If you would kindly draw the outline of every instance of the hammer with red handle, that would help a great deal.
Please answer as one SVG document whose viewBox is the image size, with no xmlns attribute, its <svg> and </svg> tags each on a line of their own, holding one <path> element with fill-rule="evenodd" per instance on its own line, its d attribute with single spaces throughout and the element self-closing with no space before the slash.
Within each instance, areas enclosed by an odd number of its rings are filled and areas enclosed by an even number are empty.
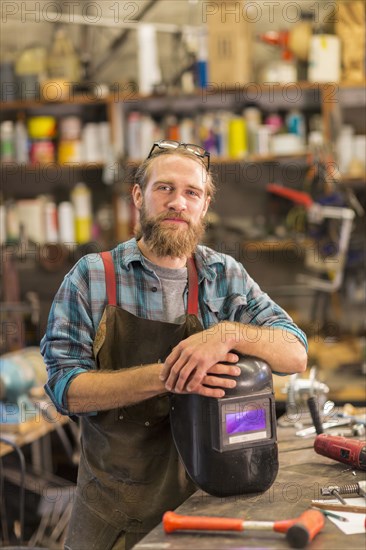
<svg viewBox="0 0 366 550">
<path fill-rule="evenodd" d="M 198 516 L 188 516 L 180 515 L 170 511 L 166 512 L 163 517 L 163 526 L 166 533 L 183 530 L 232 531 L 257 530 L 268 530 L 286 534 L 286 538 L 290 545 L 295 548 L 304 548 L 320 532 L 324 525 L 325 521 L 324 516 L 321 512 L 314 510 L 306 510 L 299 517 L 292 519 L 273 522 L 261 521 L 246 521 L 236 518 L 229 518 Z"/>
</svg>

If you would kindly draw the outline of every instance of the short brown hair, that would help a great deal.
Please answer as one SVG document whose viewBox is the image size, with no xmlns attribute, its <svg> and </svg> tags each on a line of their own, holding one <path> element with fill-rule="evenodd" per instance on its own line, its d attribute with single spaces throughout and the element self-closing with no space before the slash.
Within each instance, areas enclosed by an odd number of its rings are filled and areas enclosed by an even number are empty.
<svg viewBox="0 0 366 550">
<path fill-rule="evenodd" d="M 143 161 L 137 169 L 135 173 L 135 181 L 140 187 L 143 192 L 144 190 L 149 176 L 152 163 L 157 157 L 171 155 L 177 155 L 191 159 L 200 164 L 202 167 L 206 176 L 207 189 L 206 190 L 207 195 L 213 198 L 216 192 L 216 188 L 212 172 L 206 168 L 206 166 L 203 160 L 195 154 L 184 148 L 177 148 L 175 149 L 165 149 L 160 151 Z"/>
</svg>

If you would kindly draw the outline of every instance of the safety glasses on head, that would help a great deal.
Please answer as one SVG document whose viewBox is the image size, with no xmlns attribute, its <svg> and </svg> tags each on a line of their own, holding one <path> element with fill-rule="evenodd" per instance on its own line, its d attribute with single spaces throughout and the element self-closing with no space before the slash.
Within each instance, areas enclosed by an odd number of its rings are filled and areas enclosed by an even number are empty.
<svg viewBox="0 0 366 550">
<path fill-rule="evenodd" d="M 179 148 L 183 148 L 201 158 L 206 165 L 207 170 L 209 170 L 210 162 L 210 153 L 200 146 L 195 144 L 187 143 L 182 143 L 177 141 L 164 139 L 159 141 L 155 142 L 152 147 L 147 158 L 150 158 L 152 155 L 157 153 L 156 150 L 157 148 L 161 150 L 170 150 Z"/>
</svg>

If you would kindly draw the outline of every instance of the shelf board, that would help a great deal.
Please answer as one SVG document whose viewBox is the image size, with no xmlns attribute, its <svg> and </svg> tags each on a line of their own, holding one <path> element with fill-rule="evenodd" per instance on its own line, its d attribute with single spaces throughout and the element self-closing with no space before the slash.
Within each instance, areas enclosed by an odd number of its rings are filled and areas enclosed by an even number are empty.
<svg viewBox="0 0 366 550">
<path fill-rule="evenodd" d="M 83 105 L 106 104 L 113 102 L 127 102 L 126 97 L 126 89 L 120 96 L 117 92 L 112 92 L 105 96 L 101 97 L 89 97 L 85 94 L 71 94 L 70 98 L 52 101 L 48 101 L 41 99 L 37 99 L 6 101 L 0 102 L 0 107 L 3 111 L 8 110 L 27 109 L 46 106 L 71 104 L 76 105 Z M 255 86 L 255 87 L 265 91 L 272 89 L 280 91 L 286 89 L 290 86 L 297 87 L 302 90 L 324 89 L 330 86 L 338 87 L 341 89 L 357 89 L 366 87 L 366 81 L 362 82 L 319 82 L 297 81 L 299 82 L 279 83 L 259 83 L 249 82 L 236 87 L 225 87 L 225 93 L 236 93 L 241 90 L 245 90 Z M 204 93 L 212 95 L 218 95 L 222 94 L 222 90 L 218 87 L 217 92 L 208 88 L 198 88 L 190 93 L 185 93 L 178 89 L 167 94 L 154 94 L 144 95 L 137 93 L 128 93 L 129 98 L 128 102 L 135 103 L 159 99 L 163 100 L 171 98 L 183 97 L 188 98 L 199 98 Z"/>
<path fill-rule="evenodd" d="M 366 172 L 364 175 L 356 176 L 349 174 L 341 174 L 341 179 L 342 183 L 366 183 Z"/>
<path fill-rule="evenodd" d="M 41 163 L 36 163 L 35 165 L 29 164 L 20 164 L 14 161 L 10 162 L 0 162 L 0 169 L 9 169 L 18 168 L 26 170 L 24 171 L 51 170 L 60 170 L 60 169 L 65 171 L 70 170 L 100 170 L 105 167 L 105 163 L 93 162 L 71 162 L 67 164 L 60 164 L 56 162 L 43 164 Z"/>
<path fill-rule="evenodd" d="M 290 159 L 294 159 L 307 157 L 309 151 L 301 151 L 303 152 L 293 153 L 275 154 L 261 155 L 253 154 L 243 158 L 239 158 L 221 157 L 216 156 L 215 158 L 211 159 L 211 164 L 228 164 L 237 162 L 248 163 L 260 163 L 271 162 L 279 160 Z"/>
<path fill-rule="evenodd" d="M 243 90 L 250 87 L 256 87 L 262 89 L 274 88 L 280 90 L 287 88 L 289 86 L 296 86 L 302 89 L 309 89 L 320 88 L 332 85 L 336 85 L 344 88 L 361 87 L 366 85 L 366 81 L 362 83 L 358 82 L 332 82 L 334 81 L 323 82 L 297 81 L 295 82 L 282 83 L 274 82 L 263 83 L 255 82 L 249 82 L 245 84 L 241 84 L 236 86 L 225 86 L 225 91 L 230 92 L 235 92 L 239 90 Z M 185 93 L 178 89 L 171 91 L 167 94 L 158 94 L 154 93 L 150 94 L 137 94 L 133 97 L 140 100 L 170 97 L 184 96 L 189 97 L 202 95 L 202 91 L 207 91 L 208 88 L 196 88 L 194 91 Z M 219 87 L 217 93 L 221 93 Z M 209 83 L 209 86 L 215 83 Z"/>
<path fill-rule="evenodd" d="M 268 238 L 269 239 L 257 240 L 244 240 L 242 243 L 243 248 L 248 249 L 249 247 L 257 250 L 264 251 L 281 251 L 285 250 L 288 251 L 292 249 L 298 248 L 302 249 L 310 248 L 315 245 L 313 239 L 294 239 L 288 238 L 284 239 Z"/>
<path fill-rule="evenodd" d="M 210 159 L 210 164 L 213 165 L 229 164 L 238 163 L 263 163 L 283 160 L 290 159 L 301 159 L 306 158 L 309 153 L 307 150 L 303 152 L 293 153 L 287 153 L 275 155 L 274 154 L 262 155 L 249 155 L 243 158 L 238 158 L 222 157 L 216 156 Z M 126 161 L 133 163 L 137 165 L 143 162 L 144 159 L 135 159 Z"/>
<path fill-rule="evenodd" d="M 349 82 L 345 81 L 337 83 L 333 83 L 337 85 L 342 89 L 352 89 L 365 88 L 366 86 L 366 80 L 362 81 L 364 82 Z"/>
<path fill-rule="evenodd" d="M 144 95 L 136 93 L 133 97 L 133 101 L 143 101 L 174 98 L 180 97 L 189 98 L 199 98 L 204 93 L 212 95 L 226 93 L 236 93 L 247 89 L 251 87 L 255 87 L 265 91 L 272 89 L 280 91 L 286 89 L 290 86 L 297 87 L 302 90 L 307 90 L 322 89 L 331 86 L 338 87 L 344 89 L 361 88 L 366 86 L 366 82 L 335 82 L 331 81 L 327 82 L 320 82 L 298 81 L 297 82 L 281 83 L 261 83 L 251 82 L 233 87 L 234 86 L 225 86 L 224 91 L 218 86 L 216 93 L 214 89 L 206 88 L 196 88 L 193 92 L 185 93 L 178 89 L 170 92 L 167 94 L 146 94 Z"/>
<path fill-rule="evenodd" d="M 101 98 L 97 97 L 91 98 L 85 95 L 71 95 L 71 97 L 65 100 L 49 101 L 40 99 L 24 100 L 4 101 L 0 102 L 0 108 L 2 111 L 11 110 L 37 108 L 47 106 L 70 105 L 87 105 L 106 104 L 113 101 L 113 96 L 109 95 Z"/>
</svg>

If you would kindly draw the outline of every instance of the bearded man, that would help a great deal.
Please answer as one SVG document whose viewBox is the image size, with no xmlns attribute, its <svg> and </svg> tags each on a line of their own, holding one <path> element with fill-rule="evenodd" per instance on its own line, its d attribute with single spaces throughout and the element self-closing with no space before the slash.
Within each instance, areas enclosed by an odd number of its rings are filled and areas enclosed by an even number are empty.
<svg viewBox="0 0 366 550">
<path fill-rule="evenodd" d="M 169 392 L 192 393 L 214 398 L 224 397 L 226 389 L 236 385 L 238 354 L 256 356 L 268 362 L 274 372 L 289 374 L 306 370 L 306 337 L 286 313 L 263 292 L 241 265 L 231 257 L 199 244 L 204 232 L 204 219 L 215 189 L 209 167 L 210 154 L 199 146 L 164 140 L 154 144 L 148 157 L 138 169 L 132 193 L 134 203 L 140 214 L 140 225 L 137 237 L 120 244 L 110 252 L 84 256 L 66 276 L 54 300 L 41 348 L 48 370 L 47 392 L 61 414 L 79 417 L 81 429 L 81 456 L 75 500 L 65 548 L 71 550 L 101 550 L 130 548 L 160 521 L 164 512 L 181 504 L 196 489 L 185 474 L 172 439 L 169 420 Z"/>
</svg>

